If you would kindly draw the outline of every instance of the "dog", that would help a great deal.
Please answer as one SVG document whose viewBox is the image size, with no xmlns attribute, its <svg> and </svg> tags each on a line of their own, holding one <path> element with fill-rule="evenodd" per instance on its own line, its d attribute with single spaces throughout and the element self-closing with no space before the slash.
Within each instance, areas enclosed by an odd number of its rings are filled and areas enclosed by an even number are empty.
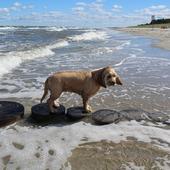
<svg viewBox="0 0 170 170">
<path fill-rule="evenodd" d="M 115 84 L 120 85 L 122 85 L 122 82 L 120 78 L 116 72 L 112 67 L 109 66 L 107 67 L 91 71 L 69 71 L 57 72 L 52 75 L 52 76 L 48 77 L 46 81 L 45 82 L 44 89 L 44 93 L 41 99 L 41 104 L 47 95 L 49 90 L 50 92 L 50 96 L 48 100 L 47 101 L 51 113 L 55 112 L 54 111 L 54 107 L 52 106 L 58 107 L 59 105 L 55 103 L 55 100 L 59 98 L 63 91 L 64 92 L 73 92 L 78 94 L 82 97 L 83 103 L 83 107 L 85 112 L 91 112 L 92 110 L 88 103 L 89 98 L 96 94 L 98 90 L 102 87 L 106 88 L 109 86 L 114 86 Z"/>
</svg>

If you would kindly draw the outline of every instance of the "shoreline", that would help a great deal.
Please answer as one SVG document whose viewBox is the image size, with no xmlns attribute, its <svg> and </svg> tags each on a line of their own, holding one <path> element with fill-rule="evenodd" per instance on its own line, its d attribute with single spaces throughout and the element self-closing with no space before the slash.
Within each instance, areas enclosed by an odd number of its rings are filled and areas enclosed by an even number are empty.
<svg viewBox="0 0 170 170">
<path fill-rule="evenodd" d="M 118 29 L 118 31 L 129 33 L 133 35 L 138 35 L 145 36 L 150 38 L 154 38 L 159 40 L 159 42 L 155 43 L 153 43 L 153 46 L 156 47 L 161 48 L 166 50 L 170 50 L 170 29 L 166 29 L 154 28 L 120 28 L 122 29 Z"/>
</svg>

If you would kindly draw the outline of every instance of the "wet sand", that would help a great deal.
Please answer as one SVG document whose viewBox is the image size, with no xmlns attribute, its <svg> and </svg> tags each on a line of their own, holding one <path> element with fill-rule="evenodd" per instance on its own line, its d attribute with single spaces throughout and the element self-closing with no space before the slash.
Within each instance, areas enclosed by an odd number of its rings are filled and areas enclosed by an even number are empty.
<svg viewBox="0 0 170 170">
<path fill-rule="evenodd" d="M 157 42 L 153 45 L 156 47 L 162 48 L 168 50 L 170 50 L 170 29 L 166 29 L 154 28 L 123 28 L 118 30 L 121 30 L 119 31 L 127 32 L 131 34 L 138 35 L 149 36 L 147 37 L 155 38 L 159 40 L 159 42 Z"/>
<path fill-rule="evenodd" d="M 111 170 L 115 169 L 119 170 L 132 169 L 141 169 L 150 170 L 152 169 L 159 170 L 170 166 L 168 162 L 165 161 L 165 159 L 170 160 L 170 153 L 169 153 L 158 148 L 148 143 L 136 141 L 135 138 L 129 137 L 129 141 L 121 141 L 120 143 L 116 143 L 107 141 L 94 142 L 82 144 L 72 151 L 72 155 L 68 158 L 68 162 L 66 164 L 71 165 L 72 169 L 73 170 L 81 169 L 82 170 Z"/>
</svg>

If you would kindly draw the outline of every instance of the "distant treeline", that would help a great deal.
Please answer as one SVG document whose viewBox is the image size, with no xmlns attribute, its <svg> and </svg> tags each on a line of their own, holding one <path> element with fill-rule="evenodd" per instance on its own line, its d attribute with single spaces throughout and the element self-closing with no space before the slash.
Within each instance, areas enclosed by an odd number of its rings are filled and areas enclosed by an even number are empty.
<svg viewBox="0 0 170 170">
<path fill-rule="evenodd" d="M 156 19 L 158 20 L 153 20 L 149 23 L 152 24 L 165 24 L 170 23 L 170 19 Z"/>
</svg>

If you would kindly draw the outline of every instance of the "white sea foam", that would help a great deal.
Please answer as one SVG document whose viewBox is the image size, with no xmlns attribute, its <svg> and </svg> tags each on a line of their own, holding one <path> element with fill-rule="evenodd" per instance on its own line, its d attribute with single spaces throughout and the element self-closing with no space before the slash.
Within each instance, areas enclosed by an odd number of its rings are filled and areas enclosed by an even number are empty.
<svg viewBox="0 0 170 170">
<path fill-rule="evenodd" d="M 99 55 L 113 53 L 115 51 L 114 47 L 101 47 L 97 48 L 94 48 L 92 51 L 92 53 L 96 54 L 94 55 Z"/>
<path fill-rule="evenodd" d="M 133 60 L 135 63 L 137 58 L 139 62 L 139 60 L 144 60 L 145 60 L 145 61 L 150 63 L 150 61 L 158 61 L 161 66 L 161 62 L 165 67 L 166 65 L 169 66 L 170 62 L 170 60 L 165 58 L 157 58 L 151 57 L 153 58 L 144 57 L 140 57 L 135 54 L 130 54 L 130 56 L 123 59 L 118 63 L 113 66 L 117 67 L 123 65 L 125 62 L 130 61 L 132 63 Z"/>
<path fill-rule="evenodd" d="M 109 37 L 106 32 L 102 31 L 89 31 L 91 32 L 87 32 L 80 34 L 82 35 L 76 35 L 72 37 L 68 37 L 70 40 L 75 41 L 83 41 L 98 40 L 104 40 L 108 38 Z"/>
<path fill-rule="evenodd" d="M 62 41 L 61 41 L 57 43 L 47 46 L 47 48 L 52 49 L 65 47 L 69 45 L 68 41 L 64 40 Z"/>
<path fill-rule="evenodd" d="M 160 148 L 168 152 L 170 151 L 169 146 L 165 143 L 170 143 L 170 131 L 168 130 L 150 126 L 145 126 L 138 122 L 134 121 L 128 122 L 122 122 L 118 124 L 113 124 L 102 126 L 95 126 L 88 123 L 81 122 L 70 125 L 62 126 L 50 126 L 38 128 L 27 127 L 23 127 L 16 125 L 12 128 L 8 127 L 4 129 L 0 129 L 0 143 L 1 147 L 0 157 L 2 158 L 8 155 L 11 155 L 10 160 L 13 164 L 8 163 L 6 169 L 15 169 L 19 167 L 24 170 L 31 169 L 45 169 L 56 170 L 60 169 L 62 165 L 66 162 L 67 158 L 71 155 L 71 150 L 78 146 L 79 144 L 84 143 L 83 138 L 87 138 L 89 140 L 86 142 L 93 142 L 103 140 L 107 140 L 112 141 L 117 143 L 122 140 L 126 141 L 129 136 L 135 137 L 139 141 L 148 142 L 152 142 L 154 139 L 154 144 Z M 12 144 L 13 142 L 18 143 L 24 146 L 23 150 L 18 149 Z M 2 159 L 0 159 L 0 167 L 4 167 Z M 49 150 L 53 150 L 54 152 L 53 156 L 49 154 Z M 40 154 L 39 158 L 35 157 L 36 152 Z M 160 138 L 163 143 L 160 143 Z"/>
<path fill-rule="evenodd" d="M 0 76 L 9 72 L 13 69 L 18 66 L 23 62 L 26 60 L 30 60 L 41 57 L 49 56 L 54 55 L 53 49 L 57 48 L 61 48 L 66 46 L 70 44 L 66 41 L 60 41 L 54 44 L 48 45 L 44 47 L 41 47 L 25 51 L 21 51 L 5 53 L 0 53 L 0 60 L 1 58 L 0 65 Z"/>
<path fill-rule="evenodd" d="M 0 32 L 0 35 L 6 35 L 8 33 L 4 32 Z"/>
<path fill-rule="evenodd" d="M 113 66 L 117 67 L 123 65 L 128 59 L 132 59 L 138 57 L 134 54 L 130 54 L 132 55 L 129 57 L 127 57 L 123 59 L 118 63 Z"/>
<path fill-rule="evenodd" d="M 93 50 L 94 53 L 98 55 L 99 53 L 99 55 L 102 54 L 108 53 L 112 53 L 118 50 L 122 50 L 124 47 L 129 46 L 131 42 L 129 41 L 124 41 L 126 42 L 122 42 L 122 44 L 117 46 L 109 47 L 100 47 Z"/>
<path fill-rule="evenodd" d="M 68 29 L 64 27 L 49 27 L 45 29 L 48 31 L 54 31 L 58 32 L 63 31 Z"/>
<path fill-rule="evenodd" d="M 63 27 L 56 27 L 53 26 L 49 27 L 29 27 L 25 29 L 32 30 L 41 30 L 54 31 L 59 32 L 65 30 L 67 30 L 67 28 Z"/>
<path fill-rule="evenodd" d="M 37 30 L 42 28 L 40 27 L 28 27 L 25 29 L 32 30 Z"/>
<path fill-rule="evenodd" d="M 120 45 L 116 47 L 115 48 L 115 49 L 120 50 L 121 50 L 125 47 L 130 45 L 132 43 L 130 41 L 126 41 Z"/>
<path fill-rule="evenodd" d="M 0 27 L 0 30 L 6 31 L 5 30 L 7 31 L 12 30 L 16 30 L 18 28 L 16 27 Z"/>
</svg>

